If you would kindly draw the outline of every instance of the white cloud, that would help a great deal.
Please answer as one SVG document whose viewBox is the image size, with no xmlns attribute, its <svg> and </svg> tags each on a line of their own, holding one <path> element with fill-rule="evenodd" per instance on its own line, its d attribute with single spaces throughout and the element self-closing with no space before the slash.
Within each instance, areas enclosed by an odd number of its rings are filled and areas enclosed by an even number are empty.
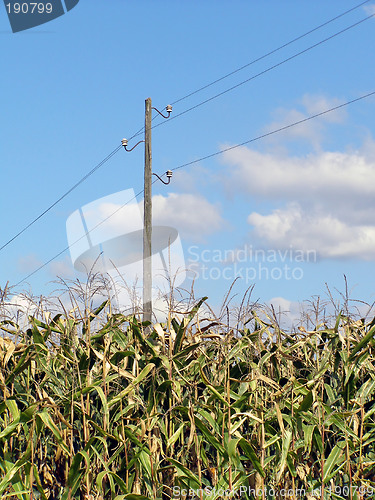
<svg viewBox="0 0 375 500">
<path fill-rule="evenodd" d="M 122 205 L 110 202 L 106 202 L 98 205 L 94 213 L 88 215 L 96 220 L 94 225 L 98 225 L 97 231 L 104 240 L 105 238 L 106 231 L 108 231 L 112 234 L 113 229 L 120 232 L 122 235 L 122 230 L 126 229 L 126 232 L 139 230 L 142 223 L 141 211 L 143 208 L 143 204 L 131 203 L 122 206 Z"/>
<path fill-rule="evenodd" d="M 375 259 L 375 223 L 373 215 L 375 208 L 375 170 L 374 141 L 367 140 L 365 147 L 362 151 L 346 152 L 317 152 L 308 156 L 290 157 L 258 152 L 244 147 L 225 153 L 224 161 L 232 167 L 225 171 L 225 187 L 231 192 L 241 193 L 283 204 L 267 213 L 251 212 L 247 220 L 261 242 L 274 248 L 288 248 L 292 245 L 295 249 L 316 250 L 321 257 L 333 258 L 342 257 L 354 257 L 368 259 Z"/>
<path fill-rule="evenodd" d="M 301 102 L 305 109 L 308 116 L 319 114 L 336 107 L 343 103 L 343 101 L 337 98 L 329 98 L 325 96 L 321 95 L 314 95 L 306 94 L 302 97 Z M 340 108 L 321 115 L 320 120 L 329 123 L 342 123 L 345 121 L 347 114 L 345 108 Z"/>
<path fill-rule="evenodd" d="M 177 170 L 177 171 L 173 173 L 172 181 L 173 187 L 176 191 L 188 193 L 198 193 L 199 189 L 206 184 L 211 183 L 211 174 L 210 170 L 198 163 L 191 165 L 186 169 Z"/>
<path fill-rule="evenodd" d="M 291 301 L 285 298 L 281 297 L 276 297 L 269 300 L 268 303 L 269 306 L 273 306 L 275 312 L 290 312 L 290 310 L 292 303 Z"/>
<path fill-rule="evenodd" d="M 54 261 L 49 265 L 49 270 L 52 275 L 60 277 L 64 279 L 69 278 L 71 278 L 75 276 L 75 272 L 71 261 L 67 256 L 64 260 Z"/>
<path fill-rule="evenodd" d="M 218 204 L 213 204 L 199 194 L 184 194 L 170 193 L 166 196 L 156 194 L 152 198 L 152 209 L 153 225 L 164 225 L 176 228 L 182 239 L 187 239 L 193 241 L 204 241 L 206 237 L 220 230 L 224 225 L 224 220 L 220 213 L 220 208 Z M 90 215 L 99 221 L 107 219 L 97 230 L 103 241 L 107 233 L 113 236 L 113 232 L 120 234 L 143 229 L 143 201 L 138 204 L 134 203 L 122 207 L 114 203 L 102 203 L 95 214 Z"/>
<path fill-rule="evenodd" d="M 331 291 L 320 296 L 313 296 L 310 300 L 298 301 L 293 301 L 281 296 L 272 298 L 265 303 L 265 310 L 270 318 L 274 317 L 278 322 L 284 331 L 288 331 L 302 327 L 308 330 L 313 330 L 315 326 L 325 324 L 331 328 L 335 323 L 337 316 L 339 310 L 343 310 L 353 319 L 365 318 L 369 321 L 373 318 L 374 306 L 351 297 L 353 290 L 349 290 L 348 302 L 339 291 Z"/>
<path fill-rule="evenodd" d="M 289 300 L 283 297 L 275 297 L 266 302 L 266 310 L 269 309 L 268 313 L 270 317 L 276 316 L 275 317 L 279 324 L 282 329 L 291 330 L 296 327 L 302 323 L 301 308 L 301 303 Z"/>
<path fill-rule="evenodd" d="M 167 225 L 175 227 L 179 232 L 182 238 L 194 241 L 204 241 L 206 237 L 220 230 L 225 225 L 224 220 L 220 214 L 220 207 L 216 204 L 212 204 L 201 195 L 191 194 L 181 194 L 171 193 L 166 197 L 159 195 L 153 196 L 153 216 L 154 224 L 159 225 Z"/>
<path fill-rule="evenodd" d="M 16 312 L 21 311 L 24 313 L 33 314 L 37 309 L 38 308 L 33 299 L 25 295 L 21 294 L 17 295 L 13 295 L 9 302 L 9 306 L 13 312 Z"/>
<path fill-rule="evenodd" d="M 372 15 L 375 14 L 375 4 L 367 4 L 369 5 L 365 5 L 363 8 L 368 15 Z"/>
<path fill-rule="evenodd" d="M 23 328 L 29 324 L 28 317 L 36 315 L 39 309 L 38 305 L 35 302 L 32 298 L 22 294 L 12 296 L 10 300 L 5 304 L 5 307 L 7 318 L 15 322 L 22 328 Z"/>
<path fill-rule="evenodd" d="M 270 132 L 304 120 L 311 116 L 316 115 L 340 105 L 342 101 L 336 98 L 328 98 L 322 95 L 315 95 L 305 94 L 299 102 L 297 107 L 292 109 L 280 108 L 276 109 L 274 113 L 274 120 L 265 129 L 265 133 Z M 289 139 L 292 140 L 306 140 L 318 149 L 323 138 L 323 133 L 327 124 L 332 123 L 342 123 L 346 117 L 346 113 L 345 109 L 338 109 L 322 115 L 314 119 L 305 121 L 295 126 L 286 129 L 275 136 L 271 136 L 268 140 L 277 141 Z"/>
<path fill-rule="evenodd" d="M 303 157 L 291 157 L 285 158 L 270 154 L 264 154 L 244 147 L 224 153 L 225 162 L 232 164 L 226 184 L 234 189 L 268 198 L 293 199 L 315 200 L 317 196 L 321 197 L 328 196 L 336 202 L 338 198 L 345 198 L 345 203 L 362 200 L 364 196 L 371 200 L 375 192 L 375 161 L 368 159 L 360 153 L 323 152 Z M 228 177 L 228 170 L 224 173 Z"/>
<path fill-rule="evenodd" d="M 322 258 L 356 257 L 366 259 L 375 259 L 375 225 L 350 225 L 344 221 L 330 215 L 324 215 L 312 214 L 305 211 L 297 204 L 291 204 L 285 209 L 275 209 L 270 214 L 264 215 L 254 212 L 249 215 L 248 222 L 253 226 L 255 235 L 263 242 L 276 248 L 287 248 L 291 247 L 307 251 L 315 250 Z"/>
<path fill-rule="evenodd" d="M 28 273 L 35 270 L 37 268 L 42 265 L 42 261 L 34 254 L 30 254 L 19 258 L 17 264 L 19 270 L 24 273 Z"/>
</svg>

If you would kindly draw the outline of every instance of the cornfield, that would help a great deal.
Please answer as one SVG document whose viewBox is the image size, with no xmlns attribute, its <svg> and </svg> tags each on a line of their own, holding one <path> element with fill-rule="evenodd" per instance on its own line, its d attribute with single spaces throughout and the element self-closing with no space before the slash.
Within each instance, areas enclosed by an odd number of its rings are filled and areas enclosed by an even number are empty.
<svg viewBox="0 0 375 500">
<path fill-rule="evenodd" d="M 165 323 L 144 324 L 136 314 L 128 316 L 113 312 L 108 299 L 97 308 L 80 315 L 65 311 L 43 321 L 32 315 L 25 330 L 9 319 L 1 321 L 0 356 L 0 498 L 37 499 L 124 499 L 135 500 L 181 498 L 215 499 L 233 497 L 249 499 L 292 498 L 338 498 L 363 499 L 372 497 L 375 485 L 375 339 L 375 321 L 356 320 L 339 313 L 333 325 L 319 324 L 309 331 L 284 332 L 278 325 L 252 309 L 240 329 L 218 321 L 202 320 L 198 314 L 206 299 L 202 298 L 184 314 L 169 313 Z"/>
</svg>

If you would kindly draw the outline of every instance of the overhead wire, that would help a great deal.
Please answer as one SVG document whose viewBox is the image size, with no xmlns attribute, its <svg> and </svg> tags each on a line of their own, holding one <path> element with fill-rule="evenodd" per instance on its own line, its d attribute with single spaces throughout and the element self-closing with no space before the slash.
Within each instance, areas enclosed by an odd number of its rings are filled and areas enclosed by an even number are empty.
<svg viewBox="0 0 375 500">
<path fill-rule="evenodd" d="M 75 189 L 97 170 L 102 166 L 122 148 L 122 144 L 115 149 L 100 162 L 83 177 L 77 182 L 67 191 L 62 195 L 46 209 L 36 217 L 21 230 L 0 247 L 0 251 L 7 247 L 11 243 L 28 229 L 46 214 L 60 202 L 65 198 Z"/>
<path fill-rule="evenodd" d="M 5 248 L 39 220 L 66 197 L 81 184 L 115 155 L 119 150 L 124 148 L 121 143 L 108 155 L 84 176 L 54 202 L 46 209 L 36 217 L 21 230 L 0 247 L 0 252 Z M 131 140 L 138 135 L 144 129 L 140 129 L 140 130 L 131 136 L 129 140 Z"/>
<path fill-rule="evenodd" d="M 286 130 L 306 122 L 357 102 L 375 95 L 375 91 L 373 91 L 323 111 L 309 116 L 305 118 L 253 138 L 202 157 L 198 159 L 188 162 L 171 169 L 173 171 L 175 171 L 200 162 L 248 144 Z M 54 260 L 70 249 L 70 247 L 77 243 L 87 236 L 91 232 L 109 219 L 131 202 L 145 192 L 141 190 L 132 198 L 118 208 L 112 213 L 96 225 L 75 241 L 39 267 L 17 283 L 14 287 L 18 286 L 44 268 Z M 158 181 L 156 179 L 151 183 L 153 184 Z"/>
<path fill-rule="evenodd" d="M 282 65 L 315 48 L 332 39 L 357 26 L 371 18 L 375 17 L 375 13 L 374 13 L 341 30 L 295 54 L 275 64 L 237 84 L 215 95 L 210 97 L 191 107 L 169 118 L 169 122 L 216 99 L 228 93 L 253 80 L 258 77 L 263 75 Z M 168 122 L 161 122 L 155 125 L 151 128 L 156 128 Z"/>
<path fill-rule="evenodd" d="M 334 17 L 301 35 L 291 40 L 263 55 L 238 68 L 215 80 L 201 87 L 178 99 L 171 103 L 173 105 L 178 103 L 220 82 L 229 77 L 254 64 L 262 60 L 296 42 L 320 29 L 325 26 L 363 6 L 371 0 L 365 0 L 359 4 Z"/>
<path fill-rule="evenodd" d="M 115 149 L 93 168 L 88 172 L 78 181 L 46 209 L 42 212 L 29 223 L 21 230 L 12 237 L 5 243 L 0 247 L 0 252 L 5 248 L 39 220 L 66 197 L 81 184 L 115 155 L 119 150 L 124 148 L 121 144 L 115 148 Z M 138 135 L 139 135 L 139 131 L 132 135 L 129 140 L 131 140 Z"/>
<path fill-rule="evenodd" d="M 370 2 L 372 0 L 366 0 L 334 17 L 312 29 L 263 55 L 236 69 L 217 79 L 179 98 L 170 104 L 174 105 L 210 87 L 252 65 L 260 61 L 298 41 L 340 18 Z M 288 58 L 273 66 L 228 89 L 185 110 L 176 115 L 170 117 L 169 121 L 170 121 L 191 111 L 252 80 L 270 71 L 296 57 L 337 36 L 374 16 L 375 14 L 372 14 L 367 17 L 352 25 L 313 45 L 289 58 Z M 144 126 L 129 139 L 129 141 L 144 132 Z M 165 122 L 160 122 L 151 128 L 155 128 L 163 124 Z M 154 115 L 153 120 L 156 118 Z"/>
<path fill-rule="evenodd" d="M 309 116 L 305 118 L 287 125 L 245 141 L 241 143 L 234 145 L 192 161 L 186 163 L 174 168 L 169 170 L 175 171 L 180 169 L 200 162 L 208 159 L 222 154 L 229 151 L 251 143 L 283 131 L 316 118 L 337 110 L 364 99 L 375 95 L 375 91 L 369 93 L 336 106 L 318 113 Z"/>
<path fill-rule="evenodd" d="M 118 208 L 112 213 L 107 217 L 101 221 L 99 223 L 89 230 L 82 236 L 66 247 L 61 251 L 57 254 L 28 275 L 16 284 L 14 287 L 16 287 L 25 281 L 44 268 L 53 261 L 60 256 L 70 249 L 70 247 L 74 245 L 86 237 L 95 229 L 105 222 L 126 206 L 128 204 L 142 194 L 144 190 L 142 190 L 135 195 L 129 200 L 124 204 Z"/>
</svg>

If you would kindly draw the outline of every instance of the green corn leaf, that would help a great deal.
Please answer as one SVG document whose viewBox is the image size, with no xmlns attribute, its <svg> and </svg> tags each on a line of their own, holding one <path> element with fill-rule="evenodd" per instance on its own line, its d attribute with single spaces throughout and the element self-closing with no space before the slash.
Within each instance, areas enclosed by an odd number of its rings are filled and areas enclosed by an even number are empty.
<svg viewBox="0 0 375 500">
<path fill-rule="evenodd" d="M 9 409 L 14 420 L 15 420 L 20 417 L 20 413 L 16 402 L 14 399 L 7 399 L 5 402 L 6 407 Z"/>
<path fill-rule="evenodd" d="M 13 382 L 14 378 L 19 374 L 23 372 L 30 364 L 31 360 L 35 355 L 34 351 L 30 353 L 31 349 L 32 351 L 33 346 L 28 346 L 23 352 L 17 364 L 13 370 L 8 376 L 5 382 L 8 385 Z"/>
<path fill-rule="evenodd" d="M 55 437 L 58 443 L 61 447 L 66 452 L 68 456 L 71 456 L 71 453 L 69 449 L 63 440 L 63 439 L 58 428 L 47 411 L 37 412 L 36 417 L 38 418 L 44 423 L 47 428 L 49 428 Z"/>
<path fill-rule="evenodd" d="M 143 450 L 141 450 L 138 456 L 143 468 L 143 474 L 148 476 L 151 480 L 152 477 L 151 460 L 151 455 Z"/>
<path fill-rule="evenodd" d="M 224 403 L 224 404 L 228 409 L 230 406 L 230 405 L 227 401 L 213 386 L 209 385 L 207 385 L 207 387 L 212 394 L 217 397 L 220 401 Z"/>
<path fill-rule="evenodd" d="M 234 439 L 233 438 L 229 440 L 228 447 L 228 456 L 234 460 L 234 459 L 238 458 L 237 446 L 239 442 L 242 438 L 238 438 Z"/>
<path fill-rule="evenodd" d="M 118 374 L 112 374 L 114 375 L 107 376 L 104 381 L 102 377 L 101 377 L 96 380 L 91 384 L 87 386 L 86 386 L 74 393 L 73 394 L 72 398 L 75 400 L 79 399 L 82 395 L 86 395 L 95 390 L 96 390 L 96 388 L 104 383 L 108 384 L 117 379 L 118 379 Z"/>
<path fill-rule="evenodd" d="M 99 307 L 89 314 L 88 320 L 91 321 L 97 317 L 100 313 L 106 306 L 109 302 L 108 298 L 107 300 L 104 301 Z"/>
<path fill-rule="evenodd" d="M 103 411 L 106 418 L 107 423 L 109 423 L 109 409 L 106 396 L 105 395 L 103 390 L 99 385 L 98 387 L 97 385 L 96 390 L 101 400 L 103 408 Z"/>
<path fill-rule="evenodd" d="M 336 425 L 344 434 L 345 435 L 349 435 L 354 441 L 358 442 L 359 438 L 346 423 L 346 419 L 344 414 L 340 413 L 331 413 L 333 414 L 329 415 L 325 422 L 326 425 L 329 426 L 332 424 Z"/>
<path fill-rule="evenodd" d="M 104 477 L 107 477 L 109 481 L 110 485 L 110 490 L 111 492 L 115 490 L 113 478 L 113 476 L 111 472 L 107 470 L 101 472 L 97 475 L 96 482 L 97 489 L 101 492 L 104 493 L 103 486 L 103 481 Z"/>
<path fill-rule="evenodd" d="M 34 343 L 35 344 L 45 345 L 45 340 L 43 335 L 41 333 L 36 325 L 36 322 L 34 318 L 30 317 L 29 318 L 29 319 L 33 325 L 32 330 L 31 330 Z M 39 324 L 48 331 L 48 326 L 43 323 L 39 321 L 38 322 Z"/>
<path fill-rule="evenodd" d="M 177 460 L 173 459 L 170 457 L 166 457 L 166 460 L 176 467 L 178 478 L 185 478 L 189 480 L 188 485 L 193 488 L 199 488 L 200 486 L 199 478 L 190 470 L 184 466 L 179 462 Z"/>
<path fill-rule="evenodd" d="M 286 430 L 283 438 L 282 447 L 282 452 L 279 464 L 279 469 L 277 477 L 277 481 L 281 481 L 280 480 L 284 473 L 285 469 L 287 465 L 287 459 L 289 452 L 291 442 L 292 438 L 292 431 L 290 430 Z"/>
<path fill-rule="evenodd" d="M 147 352 L 151 351 L 154 356 L 156 356 L 156 351 L 155 353 L 154 347 L 142 334 L 137 321 L 134 317 L 131 323 L 131 329 L 134 335 L 138 340 L 143 347 L 145 351 L 146 352 Z"/>
<path fill-rule="evenodd" d="M 0 483 L 0 495 L 2 495 L 6 488 L 11 484 L 13 479 L 22 467 L 28 462 L 31 452 L 31 446 L 29 445 L 24 455 L 15 463 L 13 465 L 8 471 Z"/>
<path fill-rule="evenodd" d="M 29 495 L 30 493 L 30 489 L 25 490 L 24 487 L 24 485 L 22 489 L 16 489 L 14 484 L 12 484 L 12 486 L 15 492 L 12 493 L 2 494 L 2 499 L 9 498 L 13 498 L 19 495 L 22 495 L 22 500 L 24 498 L 25 500 L 29 498 L 29 496 L 25 496 L 25 498 L 23 495 Z"/>
<path fill-rule="evenodd" d="M 311 390 L 303 399 L 299 407 L 296 411 L 299 413 L 307 410 L 310 409 L 313 402 L 313 393 Z"/>
<path fill-rule="evenodd" d="M 356 354 L 364 347 L 369 343 L 375 334 L 375 324 L 368 332 L 354 348 L 353 348 L 349 357 L 349 362 L 353 360 Z"/>
<path fill-rule="evenodd" d="M 207 300 L 207 297 L 203 297 L 192 309 L 188 315 L 188 317 L 183 319 L 180 325 L 174 319 L 172 322 L 174 329 L 176 332 L 176 337 L 174 345 L 173 354 L 176 355 L 180 349 L 186 332 L 186 329 L 190 322 L 194 317 L 205 300 Z"/>
<path fill-rule="evenodd" d="M 309 453 L 311 452 L 312 442 L 315 425 L 307 425 L 303 424 L 303 429 L 304 445 L 305 451 Z"/>
<path fill-rule="evenodd" d="M 241 448 L 243 452 L 249 459 L 252 463 L 256 471 L 263 477 L 265 477 L 265 471 L 264 471 L 258 458 L 253 447 L 250 443 L 249 441 L 244 438 L 241 438 L 238 443 L 238 444 Z"/>
<path fill-rule="evenodd" d="M 143 495 L 134 494 L 132 493 L 128 493 L 130 494 L 120 495 L 116 496 L 114 500 L 152 500 L 151 497 L 147 497 Z"/>
<path fill-rule="evenodd" d="M 27 408 L 24 412 L 18 413 L 18 408 L 16 411 L 14 405 L 11 405 L 11 407 L 14 411 L 14 415 L 17 415 L 14 421 L 9 424 L 0 434 L 0 438 L 4 438 L 13 433 L 16 428 L 21 424 L 30 422 L 37 410 L 38 404 L 33 404 Z M 8 404 L 8 401 L 5 403 Z"/>
<path fill-rule="evenodd" d="M 206 419 L 217 434 L 221 433 L 217 420 L 212 416 L 213 415 L 204 409 L 199 408 L 198 411 L 198 413 Z"/>
<path fill-rule="evenodd" d="M 209 430 L 203 422 L 196 416 L 195 415 L 194 422 L 196 426 L 202 433 L 205 437 L 207 441 L 219 451 L 222 455 L 226 455 L 226 452 L 223 446 L 218 440 Z"/>
<path fill-rule="evenodd" d="M 201 342 L 196 343 L 192 344 L 173 355 L 173 360 L 177 360 L 184 357 L 192 351 L 201 346 Z"/>
<path fill-rule="evenodd" d="M 129 392 L 133 391 L 138 384 L 145 379 L 150 372 L 155 366 L 155 364 L 153 363 L 149 363 L 134 380 L 122 391 L 116 396 L 111 399 L 108 403 L 109 408 L 124 398 Z"/>
<path fill-rule="evenodd" d="M 174 445 L 180 436 L 183 431 L 186 427 L 186 425 L 184 424 L 182 424 L 167 441 L 167 449 Z"/>
<path fill-rule="evenodd" d="M 334 447 L 331 451 L 327 459 L 324 464 L 323 471 L 323 484 L 327 483 L 330 479 L 330 475 L 333 470 L 333 468 L 339 466 L 345 459 L 345 448 L 346 444 L 345 441 L 339 441 Z"/>
<path fill-rule="evenodd" d="M 90 458 L 87 452 L 82 450 L 74 456 L 69 470 L 67 482 L 68 487 L 72 488 L 74 494 L 84 474 L 89 472 L 91 463 Z M 81 470 L 81 463 L 83 459 L 86 461 L 86 470 Z"/>
</svg>

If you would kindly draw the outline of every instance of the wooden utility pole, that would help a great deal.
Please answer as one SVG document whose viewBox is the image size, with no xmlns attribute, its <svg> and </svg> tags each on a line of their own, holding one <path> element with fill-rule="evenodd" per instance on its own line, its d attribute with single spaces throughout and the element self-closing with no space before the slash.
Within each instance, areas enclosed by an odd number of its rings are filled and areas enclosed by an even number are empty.
<svg viewBox="0 0 375 500">
<path fill-rule="evenodd" d="M 126 152 L 130 152 L 142 142 L 145 143 L 144 185 L 144 216 L 143 239 L 143 320 L 151 323 L 152 319 L 152 175 L 154 175 L 162 182 L 167 185 L 170 181 L 172 176 L 172 170 L 166 171 L 167 182 L 163 180 L 160 176 L 152 172 L 152 148 L 151 139 L 152 109 L 156 111 L 165 119 L 169 118 L 172 111 L 172 105 L 167 105 L 165 109 L 167 113 L 167 117 L 157 109 L 152 107 L 152 101 L 150 97 L 145 100 L 145 136 L 144 141 L 140 141 L 130 149 L 127 150 L 128 140 L 124 138 L 121 142 Z"/>
<path fill-rule="evenodd" d="M 152 108 L 152 103 L 151 98 L 147 98 L 145 102 L 145 155 L 144 178 L 144 217 L 143 240 L 143 321 L 147 321 L 151 322 L 152 318 L 152 242 L 152 155 L 151 132 Z"/>
</svg>

